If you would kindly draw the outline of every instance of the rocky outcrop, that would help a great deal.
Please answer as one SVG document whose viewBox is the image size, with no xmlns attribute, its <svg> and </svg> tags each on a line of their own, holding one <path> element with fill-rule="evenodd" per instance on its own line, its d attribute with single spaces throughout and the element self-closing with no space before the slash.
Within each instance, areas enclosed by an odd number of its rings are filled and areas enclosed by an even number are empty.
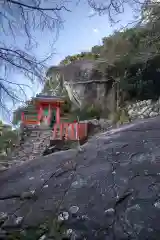
<svg viewBox="0 0 160 240">
<path fill-rule="evenodd" d="M 80 105 L 82 108 L 86 105 L 91 105 L 93 104 L 98 106 L 104 110 L 108 110 L 111 111 L 114 107 L 115 91 L 112 87 L 112 81 L 103 77 L 100 72 L 96 70 L 96 65 L 100 62 L 91 60 L 84 59 L 82 60 L 78 60 L 70 64 L 64 66 L 60 66 L 52 67 L 48 70 L 47 75 L 50 79 L 49 81 L 55 81 L 58 72 L 58 84 L 61 80 L 63 86 L 65 86 L 71 101 L 76 105 Z"/>
<path fill-rule="evenodd" d="M 151 100 L 143 100 L 145 101 L 141 101 L 131 104 L 127 107 L 128 113 L 131 119 L 138 119 L 138 118 L 142 119 L 146 118 L 153 117 L 160 115 L 160 100 L 154 102 Z"/>
<path fill-rule="evenodd" d="M 0 239 L 13 239 L 13 235 L 18 239 L 58 239 L 119 240 L 136 239 L 134 240 L 149 239 L 159 240 L 160 224 L 159 226 L 160 212 L 160 172 L 159 168 L 160 148 L 160 117 L 152 119 L 142 120 L 136 123 L 95 136 L 79 150 L 75 149 L 57 153 L 44 157 L 40 157 L 21 166 L 11 169 L 0 175 Z"/>
<path fill-rule="evenodd" d="M 86 106 L 87 105 L 91 105 L 93 104 L 98 107 L 105 111 L 105 110 L 112 111 L 114 107 L 115 101 L 114 102 L 115 95 L 114 88 L 110 88 L 108 82 L 99 80 L 100 81 L 96 81 L 92 80 L 94 81 L 75 82 L 75 83 L 72 82 L 70 83 L 73 89 L 73 91 L 75 91 L 78 97 L 80 104 L 80 105 L 82 108 Z"/>
</svg>

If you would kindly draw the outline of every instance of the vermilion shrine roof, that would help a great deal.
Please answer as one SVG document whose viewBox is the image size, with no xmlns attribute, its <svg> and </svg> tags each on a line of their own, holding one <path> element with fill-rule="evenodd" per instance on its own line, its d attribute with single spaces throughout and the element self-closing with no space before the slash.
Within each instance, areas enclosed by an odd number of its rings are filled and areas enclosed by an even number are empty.
<svg viewBox="0 0 160 240">
<path fill-rule="evenodd" d="M 63 97 L 55 96 L 47 95 L 39 94 L 33 99 L 37 102 L 55 102 L 56 104 L 56 102 L 60 103 L 64 103 L 64 98 Z"/>
</svg>

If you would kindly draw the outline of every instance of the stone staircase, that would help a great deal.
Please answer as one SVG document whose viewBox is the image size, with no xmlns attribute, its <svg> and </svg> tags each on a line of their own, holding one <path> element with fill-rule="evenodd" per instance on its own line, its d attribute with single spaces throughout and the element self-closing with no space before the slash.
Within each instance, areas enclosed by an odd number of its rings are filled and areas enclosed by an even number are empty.
<svg viewBox="0 0 160 240">
<path fill-rule="evenodd" d="M 16 148 L 11 157 L 13 163 L 22 163 L 26 161 L 30 161 L 40 156 L 42 156 L 44 151 L 45 151 L 46 147 L 50 145 L 50 141 L 52 138 L 52 131 L 53 130 L 42 127 L 44 128 L 31 129 L 30 134 L 26 139 L 23 144 L 22 144 Z"/>
<path fill-rule="evenodd" d="M 9 168 L 13 165 L 20 165 L 27 161 L 30 161 L 41 156 L 44 156 L 52 153 L 57 151 L 66 150 L 73 147 L 73 144 L 68 141 L 65 141 L 60 138 L 60 130 L 61 129 L 57 128 L 56 139 L 57 140 L 53 139 L 53 133 L 51 129 L 48 129 L 48 127 L 44 125 L 44 126 L 40 125 L 42 126 L 30 126 L 28 137 L 27 135 L 24 140 L 20 145 L 16 146 L 15 150 L 12 152 L 10 156 L 8 156 L 8 160 L 0 161 L 0 171 Z M 92 136 L 97 134 L 97 133 L 109 130 L 112 127 L 110 122 L 102 119 L 98 121 L 96 120 L 90 120 L 88 126 L 88 136 Z M 83 145 L 83 141 L 79 143 Z M 86 139 L 84 139 L 84 142 L 86 142 Z M 77 147 L 77 142 L 76 145 Z"/>
</svg>

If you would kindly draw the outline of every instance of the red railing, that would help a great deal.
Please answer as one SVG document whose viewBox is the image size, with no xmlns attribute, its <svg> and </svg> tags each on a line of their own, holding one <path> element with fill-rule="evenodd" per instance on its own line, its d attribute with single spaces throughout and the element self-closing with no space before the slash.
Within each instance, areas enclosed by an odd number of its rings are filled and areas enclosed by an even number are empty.
<svg viewBox="0 0 160 240">
<path fill-rule="evenodd" d="M 88 124 L 86 123 L 58 123 L 60 124 L 55 124 L 53 130 L 53 139 L 63 139 L 65 136 L 65 139 L 70 140 L 80 140 L 86 137 L 88 132 Z"/>
<path fill-rule="evenodd" d="M 80 140 L 86 137 L 88 133 L 88 124 L 86 123 L 77 123 L 79 122 L 69 123 L 62 122 L 58 123 L 58 122 L 54 124 L 53 131 L 53 139 L 63 139 L 65 136 L 65 139 L 70 140 Z M 22 112 L 21 118 L 22 122 L 26 125 L 40 125 L 40 121 L 42 116 L 42 113 L 41 110 L 37 118 L 34 116 L 28 116 L 28 117 L 23 113 Z M 47 117 L 47 121 L 49 121 L 50 115 Z"/>
</svg>

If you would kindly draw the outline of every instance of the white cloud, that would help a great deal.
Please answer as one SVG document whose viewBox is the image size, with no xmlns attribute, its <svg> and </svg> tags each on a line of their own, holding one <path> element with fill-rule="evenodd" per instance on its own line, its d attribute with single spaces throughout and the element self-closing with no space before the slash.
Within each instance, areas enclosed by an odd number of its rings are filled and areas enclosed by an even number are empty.
<svg viewBox="0 0 160 240">
<path fill-rule="evenodd" d="M 96 13 L 92 8 L 90 12 L 89 11 L 89 16 L 91 16 L 95 14 Z"/>
<path fill-rule="evenodd" d="M 94 33 L 98 33 L 100 31 L 96 28 L 94 28 L 93 31 Z"/>
</svg>

